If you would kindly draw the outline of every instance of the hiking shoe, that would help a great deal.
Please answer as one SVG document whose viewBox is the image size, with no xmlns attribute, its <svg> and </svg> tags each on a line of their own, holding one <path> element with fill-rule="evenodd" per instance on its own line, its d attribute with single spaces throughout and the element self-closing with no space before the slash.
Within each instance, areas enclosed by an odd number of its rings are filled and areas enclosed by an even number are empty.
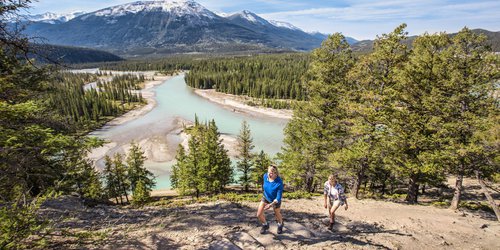
<svg viewBox="0 0 500 250">
<path fill-rule="evenodd" d="M 278 234 L 282 234 L 283 232 L 283 224 L 278 224 L 277 233 Z"/>
<path fill-rule="evenodd" d="M 330 223 L 328 227 L 328 230 L 333 230 L 333 227 L 334 223 Z"/>
<path fill-rule="evenodd" d="M 269 225 L 268 224 L 266 225 L 262 225 L 260 232 L 260 234 L 265 234 L 268 229 L 269 229 Z"/>
</svg>

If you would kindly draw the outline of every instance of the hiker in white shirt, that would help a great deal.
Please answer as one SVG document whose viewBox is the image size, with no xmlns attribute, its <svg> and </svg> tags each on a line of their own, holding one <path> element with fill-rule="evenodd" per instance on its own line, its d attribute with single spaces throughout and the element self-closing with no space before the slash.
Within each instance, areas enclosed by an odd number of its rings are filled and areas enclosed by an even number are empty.
<svg viewBox="0 0 500 250">
<path fill-rule="evenodd" d="M 324 185 L 324 207 L 328 209 L 330 221 L 328 228 L 331 231 L 335 222 L 335 212 L 340 206 L 345 204 L 345 210 L 348 210 L 348 205 L 347 200 L 344 194 L 344 189 L 337 181 L 337 177 L 334 175 L 330 175 L 328 179 Z"/>
</svg>

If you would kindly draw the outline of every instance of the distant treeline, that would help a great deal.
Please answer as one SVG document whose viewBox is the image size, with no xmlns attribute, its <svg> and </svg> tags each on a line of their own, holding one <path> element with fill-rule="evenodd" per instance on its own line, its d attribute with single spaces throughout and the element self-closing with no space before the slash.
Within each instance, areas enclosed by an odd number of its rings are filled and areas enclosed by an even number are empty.
<svg viewBox="0 0 500 250">
<path fill-rule="evenodd" d="M 38 63 L 49 63 L 72 64 L 90 63 L 103 62 L 122 61 L 124 59 L 114 54 L 104 51 L 93 49 L 77 47 L 55 45 L 43 44 L 33 44 L 31 45 L 33 53 L 28 54 L 30 58 L 34 58 Z"/>
<path fill-rule="evenodd" d="M 202 61 L 194 65 L 190 71 L 186 76 L 186 81 L 189 86 L 202 89 L 215 89 L 220 92 L 239 95 L 245 95 L 257 98 L 282 99 L 293 99 L 302 100 L 306 97 L 302 85 L 303 77 L 307 69 L 309 62 L 309 58 L 308 54 L 298 54 L 261 55 L 250 57 L 226 58 L 207 60 Z"/>
<path fill-rule="evenodd" d="M 144 76 L 124 75 L 114 76 L 110 82 L 103 82 L 97 79 L 96 75 L 86 73 L 84 74 L 67 73 L 58 73 L 53 76 L 52 84 L 53 90 L 49 97 L 49 102 L 55 109 L 59 113 L 71 124 L 75 126 L 77 130 L 87 130 L 98 127 L 111 118 L 118 116 L 133 108 L 138 103 L 144 102 L 140 93 L 135 91 L 139 89 L 139 84 L 144 82 Z M 84 85 L 91 82 L 96 82 L 96 87 L 85 89 Z"/>
</svg>

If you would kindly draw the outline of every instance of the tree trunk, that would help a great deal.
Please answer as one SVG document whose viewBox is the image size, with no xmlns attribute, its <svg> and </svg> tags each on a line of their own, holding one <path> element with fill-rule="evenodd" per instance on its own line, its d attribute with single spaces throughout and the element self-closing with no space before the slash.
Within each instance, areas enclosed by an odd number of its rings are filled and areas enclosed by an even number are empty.
<svg viewBox="0 0 500 250">
<path fill-rule="evenodd" d="M 454 195 L 451 203 L 450 208 L 451 209 L 455 210 L 458 209 L 459 204 L 463 187 L 462 182 L 463 184 L 463 174 L 461 173 L 460 172 L 456 179 Z"/>
<path fill-rule="evenodd" d="M 425 189 L 426 185 L 424 183 L 422 186 L 422 195 L 426 194 L 425 193 Z"/>
<path fill-rule="evenodd" d="M 309 169 L 306 173 L 305 182 L 305 190 L 308 192 L 313 192 L 314 188 L 314 172 L 310 170 Z"/>
<path fill-rule="evenodd" d="M 128 195 L 124 189 L 125 194 L 124 192 L 127 203 L 130 203 L 128 197 Z"/>
<path fill-rule="evenodd" d="M 488 201 L 490 205 L 493 209 L 497 218 L 497 219 L 500 223 L 500 211 L 495 201 L 492 197 L 487 189 L 486 185 L 482 179 L 481 178 L 478 171 L 476 171 L 476 176 L 478 181 L 482 188 L 482 190 Z"/>
<path fill-rule="evenodd" d="M 359 171 L 357 173 L 356 179 L 353 188 L 352 193 L 356 199 L 359 199 L 359 190 L 361 185 L 363 181 L 364 173 L 367 166 L 367 164 L 366 159 L 362 161 L 361 167 Z M 365 191 L 366 189 L 367 181 L 366 183 L 365 181 Z"/>
<path fill-rule="evenodd" d="M 410 175 L 408 189 L 406 199 L 407 202 L 411 204 L 416 204 L 418 199 L 418 174 L 414 174 L 416 173 Z"/>
</svg>

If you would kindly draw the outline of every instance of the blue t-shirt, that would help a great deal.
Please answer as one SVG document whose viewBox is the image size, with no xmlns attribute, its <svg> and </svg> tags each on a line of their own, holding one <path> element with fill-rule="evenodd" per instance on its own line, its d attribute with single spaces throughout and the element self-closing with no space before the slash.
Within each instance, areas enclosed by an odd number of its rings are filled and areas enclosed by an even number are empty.
<svg viewBox="0 0 500 250">
<path fill-rule="evenodd" d="M 264 181 L 263 182 L 263 186 L 264 196 L 267 201 L 271 202 L 275 200 L 277 200 L 277 202 L 281 202 L 282 195 L 283 191 L 283 184 L 282 179 L 278 176 L 273 182 L 269 181 L 268 177 L 268 173 L 265 173 L 263 177 Z"/>
</svg>

